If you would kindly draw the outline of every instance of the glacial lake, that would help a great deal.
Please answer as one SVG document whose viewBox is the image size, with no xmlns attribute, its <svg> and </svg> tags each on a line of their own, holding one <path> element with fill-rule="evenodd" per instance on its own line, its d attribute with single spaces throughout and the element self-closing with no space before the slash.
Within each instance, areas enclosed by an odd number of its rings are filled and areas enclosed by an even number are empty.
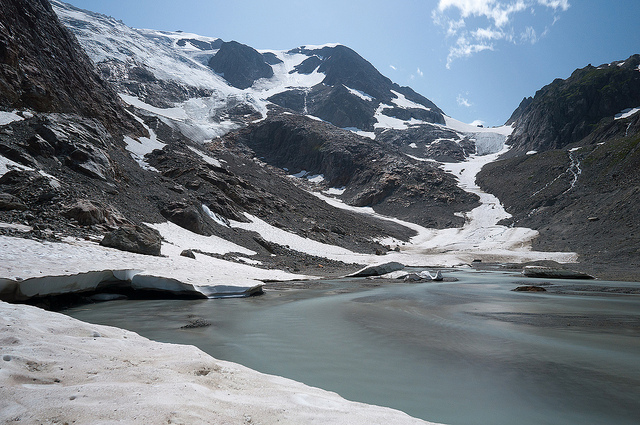
<svg viewBox="0 0 640 425">
<path fill-rule="evenodd" d="M 128 329 L 157 341 L 194 345 L 216 358 L 236 362 L 265 373 L 279 375 L 338 393 L 346 399 L 392 407 L 426 420 L 453 425 L 640 424 L 640 283 L 531 279 L 509 272 L 461 270 L 444 270 L 444 278 L 457 278 L 456 282 L 392 283 L 363 279 L 317 281 L 310 289 L 270 290 L 260 297 L 187 301 L 115 301 L 69 309 L 63 312 L 80 320 Z M 520 285 L 543 285 L 548 292 L 527 293 L 511 291 Z M 212 326 L 187 329 L 181 327 L 196 319 L 208 320 Z"/>
</svg>

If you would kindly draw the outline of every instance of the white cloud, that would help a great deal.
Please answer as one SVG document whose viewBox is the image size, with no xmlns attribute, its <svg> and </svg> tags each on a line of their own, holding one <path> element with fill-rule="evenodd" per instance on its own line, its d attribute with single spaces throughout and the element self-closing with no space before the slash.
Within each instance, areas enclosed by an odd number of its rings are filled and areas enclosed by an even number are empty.
<svg viewBox="0 0 640 425">
<path fill-rule="evenodd" d="M 390 68 L 395 71 L 398 69 L 393 65 L 390 65 Z"/>
<path fill-rule="evenodd" d="M 522 42 L 530 42 L 531 44 L 535 44 L 538 40 L 538 36 L 536 31 L 533 27 L 529 26 L 521 33 L 520 38 Z M 543 31 L 543 35 L 547 33 L 547 29 L 546 28 L 544 33 Z"/>
<path fill-rule="evenodd" d="M 470 107 L 472 106 L 472 103 L 469 102 L 469 100 L 463 97 L 462 94 L 459 94 L 456 99 L 459 106 Z"/>
<path fill-rule="evenodd" d="M 449 69 L 454 60 L 471 56 L 472 54 L 487 50 L 494 50 L 494 46 L 490 43 L 474 41 L 473 39 L 469 39 L 464 36 L 460 36 L 456 42 L 456 45 L 450 48 L 446 67 Z"/>
<path fill-rule="evenodd" d="M 538 0 L 538 4 L 556 9 L 563 9 L 561 10 L 566 11 L 569 9 L 570 5 L 568 0 Z"/>
<path fill-rule="evenodd" d="M 538 17 L 537 10 L 544 10 L 553 13 L 553 26 L 558 18 L 557 13 L 566 11 L 570 8 L 569 0 L 439 0 L 437 8 L 432 11 L 432 19 L 434 23 L 444 29 L 448 38 L 455 38 L 455 42 L 449 46 L 449 54 L 447 58 L 447 68 L 451 67 L 452 62 L 460 58 L 464 58 L 485 50 L 495 50 L 499 42 L 505 42 L 518 44 L 527 43 L 534 44 L 549 32 L 548 25 L 538 29 L 530 25 L 524 28 L 514 28 L 514 15 L 524 12 L 528 12 L 535 17 L 536 22 L 546 18 L 546 16 Z M 470 23 L 476 24 L 474 28 L 469 28 Z"/>
<path fill-rule="evenodd" d="M 424 75 L 424 73 L 419 69 L 421 68 L 417 68 L 416 74 L 417 72 L 418 76 L 423 77 Z"/>
</svg>

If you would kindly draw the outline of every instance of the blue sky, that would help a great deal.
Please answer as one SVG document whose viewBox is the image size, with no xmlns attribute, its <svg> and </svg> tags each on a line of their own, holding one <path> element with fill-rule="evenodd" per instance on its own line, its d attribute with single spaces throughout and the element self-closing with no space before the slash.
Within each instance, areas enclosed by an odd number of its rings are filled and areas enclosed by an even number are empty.
<svg viewBox="0 0 640 425">
<path fill-rule="evenodd" d="M 450 116 L 466 122 L 480 121 L 490 126 L 503 124 L 524 97 L 534 95 L 536 91 L 557 78 L 567 78 L 575 69 L 624 59 L 640 51 L 640 32 L 638 26 L 640 0 L 365 0 L 134 0 L 66 0 L 75 6 L 112 16 L 133 27 L 183 31 L 238 41 L 258 49 L 284 50 L 307 44 L 342 43 L 354 49 L 385 75 L 401 85 L 407 85 L 432 100 Z"/>
</svg>

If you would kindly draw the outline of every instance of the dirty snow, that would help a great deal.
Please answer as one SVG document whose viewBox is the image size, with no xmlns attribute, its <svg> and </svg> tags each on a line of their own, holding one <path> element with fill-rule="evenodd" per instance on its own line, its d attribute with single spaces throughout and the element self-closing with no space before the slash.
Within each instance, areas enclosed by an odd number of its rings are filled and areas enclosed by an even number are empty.
<svg viewBox="0 0 640 425">
<path fill-rule="evenodd" d="M 188 424 L 221 423 L 305 424 L 310 423 L 353 424 L 427 424 L 400 411 L 348 401 L 336 394 L 279 377 L 260 373 L 234 363 L 215 359 L 193 346 L 154 342 L 135 333 L 117 328 L 85 323 L 61 314 L 49 312 L 31 306 L 0 303 L 0 340 L 5 341 L 0 348 L 0 423 L 112 423 L 141 424 L 177 423 Z"/>
</svg>

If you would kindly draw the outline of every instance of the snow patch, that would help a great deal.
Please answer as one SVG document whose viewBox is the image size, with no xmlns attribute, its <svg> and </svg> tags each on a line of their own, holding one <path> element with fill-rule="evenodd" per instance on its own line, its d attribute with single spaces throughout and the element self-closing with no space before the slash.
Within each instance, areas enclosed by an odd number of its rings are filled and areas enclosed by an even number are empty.
<svg viewBox="0 0 640 425">
<path fill-rule="evenodd" d="M 391 91 L 397 98 L 392 99 L 392 103 L 402 108 L 406 108 L 421 109 L 431 111 L 431 109 L 421 104 L 412 101 L 406 98 L 406 96 L 396 91 L 392 90 Z"/>
<path fill-rule="evenodd" d="M 16 111 L 10 112 L 0 111 L 0 126 L 8 125 L 9 124 L 13 122 L 24 120 L 24 118 L 16 113 Z"/>
<path fill-rule="evenodd" d="M 229 227 L 229 223 L 227 219 L 211 211 L 209 207 L 203 204 L 202 203 L 202 208 L 205 213 L 215 222 L 220 225 L 227 227 Z"/>
<path fill-rule="evenodd" d="M 126 148 L 132 157 L 140 166 L 142 168 L 149 171 L 154 171 L 159 173 L 159 171 L 147 163 L 144 156 L 156 149 L 161 149 L 167 145 L 157 140 L 155 133 L 150 129 L 148 129 L 151 136 L 150 138 L 144 137 L 140 137 L 136 140 L 128 136 L 124 136 L 124 140 L 126 144 Z"/>
<path fill-rule="evenodd" d="M 130 105 L 135 107 L 146 111 L 159 116 L 168 118 L 174 120 L 178 120 L 185 121 L 188 117 L 183 108 L 173 107 L 175 108 L 161 108 L 155 107 L 144 102 L 137 98 L 137 97 L 121 93 L 119 95 L 124 102 Z"/>
<path fill-rule="evenodd" d="M 320 174 L 316 175 L 315 175 L 307 177 L 307 180 L 314 183 L 320 183 L 324 181 L 325 180 L 324 175 Z"/>
<path fill-rule="evenodd" d="M 374 128 L 396 129 L 401 130 L 406 130 L 412 125 L 425 124 L 425 122 L 420 120 L 412 119 L 408 121 L 404 121 L 400 119 L 383 114 L 383 110 L 386 109 L 393 108 L 393 106 L 388 105 L 384 104 L 380 104 L 375 113 L 374 118 L 378 121 L 374 124 Z"/>
<path fill-rule="evenodd" d="M 188 249 L 197 249 L 204 252 L 222 255 L 233 252 L 251 256 L 258 254 L 241 246 L 214 235 L 212 236 L 206 236 L 200 235 L 185 229 L 171 222 L 149 224 L 145 224 L 159 231 L 166 243 L 162 243 L 162 254 L 169 256 L 179 256 L 182 251 Z"/>
<path fill-rule="evenodd" d="M 363 137 L 366 137 L 375 140 L 375 133 L 373 132 L 368 132 L 355 127 L 348 127 L 342 129 L 345 130 L 350 131 Z"/>
<path fill-rule="evenodd" d="M 538 153 L 536 150 L 532 150 L 530 151 L 529 151 L 525 154 L 528 155 L 534 155 Z"/>
<path fill-rule="evenodd" d="M 621 119 L 625 119 L 632 116 L 640 111 L 640 107 L 635 107 L 637 108 L 629 108 L 625 109 L 619 113 L 614 116 L 614 119 L 617 120 Z"/>
<path fill-rule="evenodd" d="M 244 229 L 250 231 L 254 231 L 260 234 L 265 240 L 287 246 L 293 250 L 316 256 L 340 261 L 351 262 L 355 259 L 361 257 L 366 257 L 362 254 L 358 254 L 346 249 L 332 245 L 319 242 L 291 233 L 271 225 L 255 216 L 245 213 L 245 215 L 250 221 L 250 223 L 244 223 L 231 220 L 231 227 Z"/>
<path fill-rule="evenodd" d="M 346 187 L 342 187 L 340 188 L 330 188 L 323 191 L 323 193 L 325 193 L 331 195 L 336 195 L 338 196 L 343 195 L 346 190 Z"/>
<path fill-rule="evenodd" d="M 374 99 L 373 97 L 361 91 L 345 86 L 344 86 L 350 93 L 366 101 L 373 101 Z"/>
<path fill-rule="evenodd" d="M 189 149 L 198 155 L 207 163 L 215 167 L 222 168 L 222 166 L 221 161 L 213 158 L 204 153 L 198 149 L 194 148 L 195 147 L 188 146 Z"/>
</svg>

